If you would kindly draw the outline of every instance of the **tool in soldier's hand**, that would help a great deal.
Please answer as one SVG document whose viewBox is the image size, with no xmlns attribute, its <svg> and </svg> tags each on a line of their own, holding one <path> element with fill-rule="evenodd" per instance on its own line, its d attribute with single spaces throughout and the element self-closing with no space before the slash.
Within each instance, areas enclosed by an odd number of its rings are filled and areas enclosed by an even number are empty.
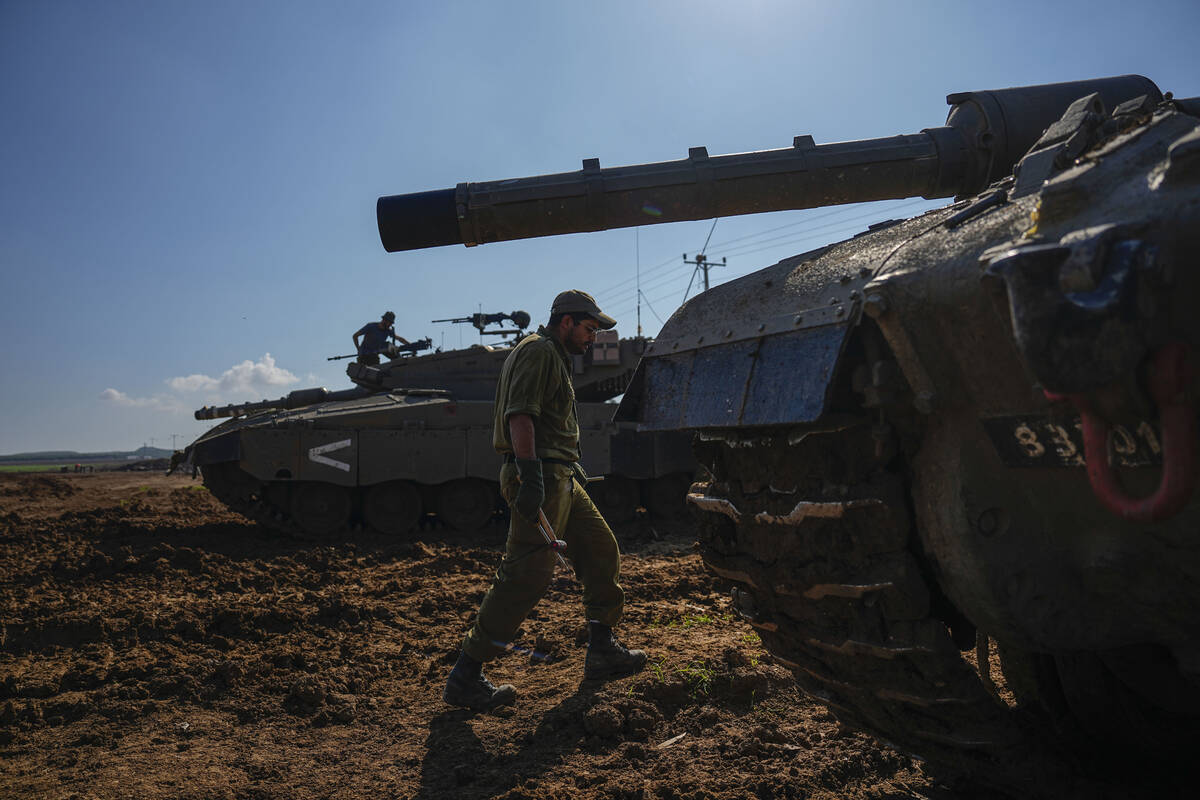
<svg viewBox="0 0 1200 800">
<path fill-rule="evenodd" d="M 571 466 L 575 480 L 585 489 L 587 484 L 604 480 L 604 476 L 588 476 L 581 466 L 578 462 L 573 462 Z"/>
<path fill-rule="evenodd" d="M 558 563 L 565 568 L 570 568 L 562 554 L 567 546 L 566 542 L 555 537 L 553 529 L 545 515 L 543 510 L 539 507 L 538 512 L 538 521 L 537 525 L 538 529 L 542 534 L 551 550 L 555 553 Z"/>
</svg>

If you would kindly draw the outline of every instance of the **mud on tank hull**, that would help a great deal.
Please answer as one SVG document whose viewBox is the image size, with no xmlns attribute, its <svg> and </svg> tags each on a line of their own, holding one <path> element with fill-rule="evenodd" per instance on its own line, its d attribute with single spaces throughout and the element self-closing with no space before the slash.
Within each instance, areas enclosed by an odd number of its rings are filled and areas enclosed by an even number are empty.
<svg viewBox="0 0 1200 800">
<path fill-rule="evenodd" d="M 322 403 L 289 411 L 269 410 L 225 421 L 190 445 L 187 455 L 200 470 L 206 486 L 228 507 L 271 529 L 306 537 L 333 538 L 364 527 L 389 535 L 404 535 L 432 514 L 452 528 L 469 531 L 481 528 L 506 511 L 498 490 L 497 476 L 502 462 L 492 446 L 492 403 L 480 400 L 458 401 L 436 394 L 384 392 L 350 400 Z M 611 525 L 631 520 L 640 506 L 653 516 L 674 518 L 684 515 L 683 497 L 694 471 L 689 434 L 637 434 L 632 425 L 612 423 L 614 404 L 579 403 L 583 465 L 591 475 L 606 475 L 605 480 L 590 484 L 589 491 Z"/>
<path fill-rule="evenodd" d="M 1020 754 L 1063 746 L 1101 759 L 1113 751 L 1187 773 L 1200 724 L 1200 513 L 1193 459 L 1181 499 L 1163 514 L 1146 510 L 1169 487 L 1158 462 L 1197 448 L 1195 404 L 1188 400 L 1181 423 L 1145 386 L 1166 369 L 1160 353 L 1180 341 L 1195 354 L 1200 334 L 1193 308 L 1200 295 L 1200 277 L 1191 267 L 1200 242 L 1200 123 L 1192 116 L 1161 108 L 1143 113 L 1066 169 L 1022 194 L 1020 180 L 1004 182 L 1005 203 L 990 202 L 988 193 L 781 263 L 700 295 L 672 316 L 642 363 L 617 418 L 638 419 L 647 430 L 698 430 L 697 458 L 712 475 L 688 496 L 699 512 L 703 558 L 712 570 L 733 582 L 735 605 L 804 689 L 853 726 L 872 731 L 905 750 L 957 765 L 1007 786 L 1030 785 Z M 1118 489 L 1103 489 L 1104 423 L 1098 449 L 1086 433 L 1097 421 L 1089 397 L 1122 423 L 1108 431 Z M 1196 372 L 1180 371 L 1176 396 L 1197 397 Z M 722 340 L 705 345 L 704 334 L 720 326 Z"/>
</svg>

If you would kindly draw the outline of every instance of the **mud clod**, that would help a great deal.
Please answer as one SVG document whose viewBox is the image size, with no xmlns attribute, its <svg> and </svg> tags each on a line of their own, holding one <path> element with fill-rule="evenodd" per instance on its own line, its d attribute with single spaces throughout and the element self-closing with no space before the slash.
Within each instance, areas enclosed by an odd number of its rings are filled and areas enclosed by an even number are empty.
<svg viewBox="0 0 1200 800">
<path fill-rule="evenodd" d="M 604 705 L 594 707 L 588 711 L 584 718 L 584 727 L 587 732 L 601 738 L 614 738 L 619 735 L 625 723 L 625 719 L 619 710 L 611 705 Z"/>
</svg>

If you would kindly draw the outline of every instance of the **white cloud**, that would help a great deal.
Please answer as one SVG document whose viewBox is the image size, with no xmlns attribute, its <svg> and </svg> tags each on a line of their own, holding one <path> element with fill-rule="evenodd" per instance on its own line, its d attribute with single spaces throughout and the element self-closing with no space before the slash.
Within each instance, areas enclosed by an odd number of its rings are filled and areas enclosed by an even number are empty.
<svg viewBox="0 0 1200 800">
<path fill-rule="evenodd" d="M 113 388 L 107 388 L 99 395 L 103 400 L 117 406 L 167 412 L 178 412 L 184 409 L 176 398 L 164 395 L 156 395 L 152 397 L 137 398 Z"/>
<path fill-rule="evenodd" d="M 247 360 L 228 369 L 218 377 L 199 374 L 170 378 L 165 381 L 173 391 L 188 393 L 203 392 L 222 395 L 254 393 L 288 386 L 299 382 L 297 376 L 287 370 L 277 366 L 272 356 L 267 352 L 258 362 Z"/>
<path fill-rule="evenodd" d="M 196 399 L 182 397 L 188 394 L 204 394 L 203 402 L 212 404 L 252 400 L 265 394 L 278 394 L 284 388 L 300 381 L 295 374 L 278 366 L 268 352 L 258 362 L 247 360 L 233 366 L 217 377 L 200 374 L 168 378 L 165 382 L 171 391 L 147 397 L 135 397 L 114 388 L 106 388 L 100 395 L 101 399 L 115 406 L 169 412 L 183 412 L 195 405 Z"/>
</svg>

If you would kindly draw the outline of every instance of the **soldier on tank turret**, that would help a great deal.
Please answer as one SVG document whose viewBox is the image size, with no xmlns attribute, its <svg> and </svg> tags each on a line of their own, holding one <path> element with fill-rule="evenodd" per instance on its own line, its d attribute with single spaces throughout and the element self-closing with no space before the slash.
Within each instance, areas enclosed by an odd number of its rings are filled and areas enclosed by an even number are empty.
<svg viewBox="0 0 1200 800">
<path fill-rule="evenodd" d="M 394 330 L 395 313 L 389 310 L 383 314 L 380 322 L 368 322 L 353 335 L 353 341 L 358 355 L 357 359 L 358 363 L 366 365 L 376 365 L 380 363 L 379 354 L 385 349 L 389 338 L 406 345 L 411 344 L 405 339 L 397 335 Z M 364 338 L 360 346 L 360 337 Z"/>
<path fill-rule="evenodd" d="M 584 609 L 590 633 L 584 676 L 592 680 L 637 671 L 645 665 L 646 653 L 625 648 L 611 633 L 623 614 L 624 594 L 619 582 L 620 553 L 613 533 L 585 490 L 586 476 L 579 464 L 579 425 L 569 357 L 586 353 L 598 330 L 614 328 L 616 321 L 603 313 L 589 294 L 573 290 L 560 293 L 554 300 L 547 325 L 521 340 L 504 362 L 496 391 L 493 444 L 505 460 L 500 472 L 501 493 L 513 509 L 504 556 L 446 684 L 443 698 L 449 705 L 485 708 L 514 702 L 517 690 L 507 683 L 497 688 L 482 675 L 482 663 L 503 652 L 552 581 L 557 552 L 538 529 L 539 519 L 566 542 L 566 552 L 583 587 Z"/>
</svg>

